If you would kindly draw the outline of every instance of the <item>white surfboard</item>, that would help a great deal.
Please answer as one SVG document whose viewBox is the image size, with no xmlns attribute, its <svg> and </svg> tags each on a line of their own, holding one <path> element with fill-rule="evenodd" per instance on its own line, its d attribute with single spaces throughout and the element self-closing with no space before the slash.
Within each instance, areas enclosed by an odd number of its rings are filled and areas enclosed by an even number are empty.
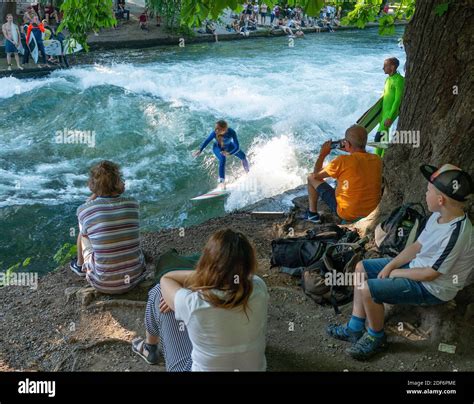
<svg viewBox="0 0 474 404">
<path fill-rule="evenodd" d="M 36 64 L 38 61 L 39 54 L 38 50 L 38 46 L 34 35 L 35 34 L 31 33 L 29 39 L 29 41 L 27 45 L 29 49 L 31 56 Z"/>
<path fill-rule="evenodd" d="M 383 149 L 387 149 L 390 145 L 390 143 L 388 142 L 367 142 L 367 146 Z"/>
<path fill-rule="evenodd" d="M 229 194 L 231 192 L 227 189 L 223 190 L 223 189 L 216 188 L 216 189 L 210 191 L 206 193 L 190 199 L 193 201 L 206 200 L 225 196 Z"/>
<path fill-rule="evenodd" d="M 43 41 L 44 45 L 46 54 L 50 56 L 61 56 L 62 54 L 62 50 L 60 41 L 56 40 L 45 40 Z"/>
<path fill-rule="evenodd" d="M 63 42 L 64 51 L 64 55 L 68 55 L 71 54 L 76 53 L 82 50 L 83 48 L 80 43 L 75 40 L 71 38 L 69 38 L 64 41 Z"/>
</svg>

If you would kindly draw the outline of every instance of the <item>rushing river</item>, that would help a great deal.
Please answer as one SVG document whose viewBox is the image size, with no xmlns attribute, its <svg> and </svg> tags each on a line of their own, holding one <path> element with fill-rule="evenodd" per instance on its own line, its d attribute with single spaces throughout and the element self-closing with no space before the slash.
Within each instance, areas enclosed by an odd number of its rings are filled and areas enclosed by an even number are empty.
<svg viewBox="0 0 474 404">
<path fill-rule="evenodd" d="M 402 74 L 405 58 L 404 51 L 397 46 L 402 29 L 394 37 L 380 37 L 375 29 L 363 31 L 346 31 L 309 35 L 304 39 L 297 39 L 291 48 L 284 37 L 137 50 L 109 52 L 95 55 L 96 63 L 56 72 L 46 78 L 34 80 L 0 79 L 0 271 L 28 257 L 32 257 L 30 269 L 44 272 L 54 267 L 52 256 L 64 242 L 76 242 L 70 229 L 77 227 L 75 210 L 89 194 L 86 184 L 89 166 L 102 159 L 110 159 L 120 164 L 125 174 L 127 193 L 140 200 L 142 229 L 151 230 L 192 225 L 302 184 L 312 166 L 319 147 L 326 138 L 338 138 L 381 94 L 385 78 L 382 69 L 383 59 L 392 55 L 400 58 Z M 237 131 L 242 148 L 249 157 L 251 171 L 246 177 L 238 159 L 230 158 L 227 165 L 228 180 L 236 186 L 228 198 L 193 204 L 189 199 L 215 187 L 217 178 L 217 165 L 210 146 L 201 157 L 194 159 L 191 154 L 205 138 L 218 118 L 224 118 Z M 72 144 L 59 142 L 58 134 L 71 130 L 89 131 L 88 143 Z"/>
</svg>

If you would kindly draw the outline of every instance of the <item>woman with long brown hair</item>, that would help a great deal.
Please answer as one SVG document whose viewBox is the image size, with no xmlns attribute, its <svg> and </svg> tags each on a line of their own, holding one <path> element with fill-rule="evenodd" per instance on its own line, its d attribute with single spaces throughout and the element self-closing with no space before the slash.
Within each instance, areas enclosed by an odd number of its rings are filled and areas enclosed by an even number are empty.
<svg viewBox="0 0 474 404">
<path fill-rule="evenodd" d="M 266 371 L 265 340 L 267 317 L 268 295 L 266 286 L 262 279 L 255 275 L 257 265 L 254 247 L 243 234 L 229 229 L 216 231 L 209 239 L 194 271 L 179 270 L 166 273 L 161 280 L 150 292 L 145 316 L 146 332 L 146 340 L 138 338 L 132 342 L 132 349 L 151 365 L 159 362 L 158 345 L 161 345 L 167 371 Z"/>
</svg>

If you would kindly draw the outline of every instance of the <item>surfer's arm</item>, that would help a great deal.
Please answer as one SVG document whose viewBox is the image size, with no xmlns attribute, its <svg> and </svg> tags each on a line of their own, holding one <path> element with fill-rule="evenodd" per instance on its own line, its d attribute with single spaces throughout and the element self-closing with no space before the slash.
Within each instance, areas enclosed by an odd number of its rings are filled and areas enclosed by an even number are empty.
<svg viewBox="0 0 474 404">
<path fill-rule="evenodd" d="M 215 137 L 215 133 L 213 130 L 208 137 L 206 139 L 201 145 L 199 149 L 200 154 Z"/>
<path fill-rule="evenodd" d="M 394 100 L 391 107 L 390 112 L 388 119 L 393 120 L 391 121 L 395 120 L 398 115 L 398 110 L 400 106 L 403 94 L 403 85 L 404 85 L 402 80 L 398 80 L 395 84 L 394 92 L 395 92 L 394 96 Z"/>
</svg>

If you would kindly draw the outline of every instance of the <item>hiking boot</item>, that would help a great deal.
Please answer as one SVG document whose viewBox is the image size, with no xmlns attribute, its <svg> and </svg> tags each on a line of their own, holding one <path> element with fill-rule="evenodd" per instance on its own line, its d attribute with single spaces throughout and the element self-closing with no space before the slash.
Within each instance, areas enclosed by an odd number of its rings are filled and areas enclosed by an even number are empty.
<svg viewBox="0 0 474 404">
<path fill-rule="evenodd" d="M 346 350 L 346 353 L 356 360 L 362 361 L 367 360 L 376 354 L 383 351 L 387 349 L 388 345 L 387 338 L 385 334 L 381 337 L 375 337 L 371 336 L 367 331 L 356 343 Z"/>
<path fill-rule="evenodd" d="M 365 329 L 358 331 L 352 331 L 347 325 L 329 324 L 326 329 L 328 335 L 336 339 L 353 343 L 355 343 L 364 335 Z"/>
<path fill-rule="evenodd" d="M 315 224 L 319 224 L 322 222 L 321 219 L 320 215 L 318 213 L 314 214 L 313 214 L 308 211 L 307 211 L 304 217 L 304 220 Z"/>
</svg>

